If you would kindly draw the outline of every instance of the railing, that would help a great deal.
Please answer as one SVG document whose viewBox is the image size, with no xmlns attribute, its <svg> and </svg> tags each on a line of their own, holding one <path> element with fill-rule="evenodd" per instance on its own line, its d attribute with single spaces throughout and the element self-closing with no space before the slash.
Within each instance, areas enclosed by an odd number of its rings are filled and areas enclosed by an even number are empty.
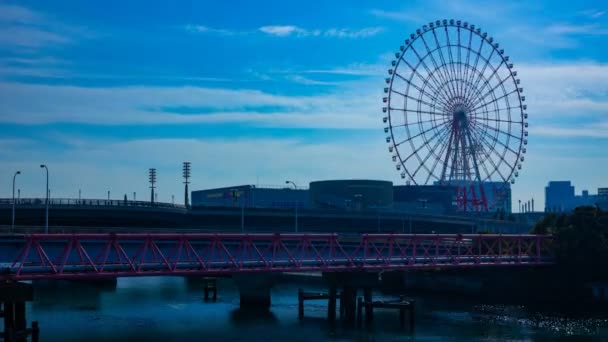
<svg viewBox="0 0 608 342">
<path fill-rule="evenodd" d="M 0 238 L 0 262 L 4 262 L 4 268 L 0 272 L 0 280 L 67 279 L 133 276 L 184 275 L 205 275 L 262 272 L 301 272 L 320 271 L 324 272 L 390 270 L 410 270 L 436 268 L 446 268 L 549 265 L 553 262 L 551 236 L 534 235 L 386 234 L 365 234 L 356 239 L 340 237 L 336 234 L 198 234 L 38 234 Z"/>
<path fill-rule="evenodd" d="M 86 199 L 58 198 L 51 198 L 49 201 L 49 206 L 111 206 L 115 207 L 122 206 L 148 207 L 171 208 L 185 208 L 185 206 L 180 204 L 167 203 L 163 202 L 138 201 L 128 200 Z M 21 198 L 19 199 L 15 199 L 15 204 L 18 206 L 44 206 L 46 202 L 44 198 Z M 0 199 L 0 205 L 13 205 L 12 199 Z"/>
</svg>

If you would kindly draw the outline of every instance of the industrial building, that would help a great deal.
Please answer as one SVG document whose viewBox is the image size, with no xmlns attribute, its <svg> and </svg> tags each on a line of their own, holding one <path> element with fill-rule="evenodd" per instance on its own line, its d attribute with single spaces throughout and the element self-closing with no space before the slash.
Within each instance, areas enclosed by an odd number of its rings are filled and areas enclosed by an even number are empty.
<svg viewBox="0 0 608 342">
<path fill-rule="evenodd" d="M 458 208 L 455 187 L 447 185 L 393 185 L 391 181 L 375 180 L 353 180 L 325 180 L 311 182 L 308 188 L 282 187 L 257 187 L 253 185 L 243 185 L 192 191 L 192 207 L 232 207 L 255 208 L 288 209 L 309 209 L 353 211 L 376 211 L 413 212 L 434 215 L 452 215 L 458 212 Z M 507 213 L 511 213 L 511 194 L 509 185 L 501 183 L 483 183 L 485 195 L 488 199 L 490 213 L 501 209 Z"/>
<path fill-rule="evenodd" d="M 545 212 L 567 212 L 571 211 L 575 208 L 581 206 L 596 205 L 606 210 L 608 209 L 608 188 L 598 188 L 597 194 L 590 194 L 588 190 L 582 190 L 580 195 L 575 195 L 575 188 L 570 181 L 550 181 L 545 188 Z"/>
</svg>

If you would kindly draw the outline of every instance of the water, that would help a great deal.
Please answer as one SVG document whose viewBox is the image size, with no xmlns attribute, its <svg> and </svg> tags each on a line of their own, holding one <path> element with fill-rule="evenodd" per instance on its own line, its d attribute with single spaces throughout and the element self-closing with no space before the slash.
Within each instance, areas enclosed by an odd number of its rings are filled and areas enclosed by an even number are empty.
<svg viewBox="0 0 608 342">
<path fill-rule="evenodd" d="M 179 277 L 145 278 L 119 278 L 116 288 L 100 288 L 92 285 L 58 284 L 35 284 L 35 302 L 28 303 L 28 320 L 39 320 L 41 329 L 41 341 L 174 341 L 214 340 L 219 341 L 400 341 L 492 341 L 599 340 L 608 339 L 608 320 L 601 318 L 564 318 L 559 315 L 532 311 L 522 306 L 487 305 L 473 303 L 469 300 L 457 300 L 433 296 L 417 297 L 416 332 L 412 335 L 400 328 L 397 313 L 390 311 L 377 311 L 372 330 L 352 330 L 341 328 L 340 324 L 332 331 L 326 321 L 327 301 L 311 301 L 306 303 L 304 320 L 297 319 L 297 284 L 279 284 L 273 289 L 271 310 L 268 314 L 244 312 L 238 309 L 238 291 L 229 279 L 218 281 L 218 302 L 206 304 L 202 299 L 202 285 L 190 283 Z M 306 290 L 323 290 L 321 286 L 305 285 Z"/>
</svg>

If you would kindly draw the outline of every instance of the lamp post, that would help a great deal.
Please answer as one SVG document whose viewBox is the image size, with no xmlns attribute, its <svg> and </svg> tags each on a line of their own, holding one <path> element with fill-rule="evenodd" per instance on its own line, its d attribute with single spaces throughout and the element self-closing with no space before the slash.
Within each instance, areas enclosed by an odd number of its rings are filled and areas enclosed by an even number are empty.
<svg viewBox="0 0 608 342">
<path fill-rule="evenodd" d="M 49 172 L 48 167 L 44 164 L 40 165 L 40 168 L 44 168 L 46 171 L 46 197 L 45 204 L 46 202 L 45 217 L 45 234 L 48 234 L 49 216 L 49 190 L 48 186 L 49 178 Z"/>
<path fill-rule="evenodd" d="M 299 203 L 296 199 L 295 204 L 295 232 L 298 233 L 298 209 Z M 284 184 L 292 184 L 294 188 L 294 190 L 297 190 L 297 185 L 292 181 L 288 180 L 284 182 L 286 183 Z"/>
<path fill-rule="evenodd" d="M 11 227 L 11 231 L 14 232 L 15 218 L 15 184 L 16 176 L 22 173 L 20 171 L 16 171 L 13 178 L 12 189 L 12 216 Z"/>
<path fill-rule="evenodd" d="M 522 212 L 521 201 L 522 200 L 518 200 L 519 206 L 519 212 L 521 213 Z"/>
</svg>

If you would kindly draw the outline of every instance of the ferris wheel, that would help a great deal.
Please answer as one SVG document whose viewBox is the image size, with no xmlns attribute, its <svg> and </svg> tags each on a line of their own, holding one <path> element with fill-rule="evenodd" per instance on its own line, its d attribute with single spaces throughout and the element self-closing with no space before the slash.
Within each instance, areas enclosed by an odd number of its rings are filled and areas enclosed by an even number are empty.
<svg viewBox="0 0 608 342">
<path fill-rule="evenodd" d="M 386 140 L 397 169 L 408 184 L 423 185 L 431 184 L 454 185 L 466 189 L 473 184 L 488 182 L 514 183 L 524 160 L 528 136 L 527 107 L 520 82 L 509 57 L 487 33 L 466 22 L 451 20 L 438 20 L 425 25 L 409 36 L 396 54 L 388 73 L 384 90 L 383 105 Z M 481 196 L 475 191 L 470 197 L 484 197 L 482 189 Z M 480 198 L 475 205 L 488 205 Z"/>
</svg>

